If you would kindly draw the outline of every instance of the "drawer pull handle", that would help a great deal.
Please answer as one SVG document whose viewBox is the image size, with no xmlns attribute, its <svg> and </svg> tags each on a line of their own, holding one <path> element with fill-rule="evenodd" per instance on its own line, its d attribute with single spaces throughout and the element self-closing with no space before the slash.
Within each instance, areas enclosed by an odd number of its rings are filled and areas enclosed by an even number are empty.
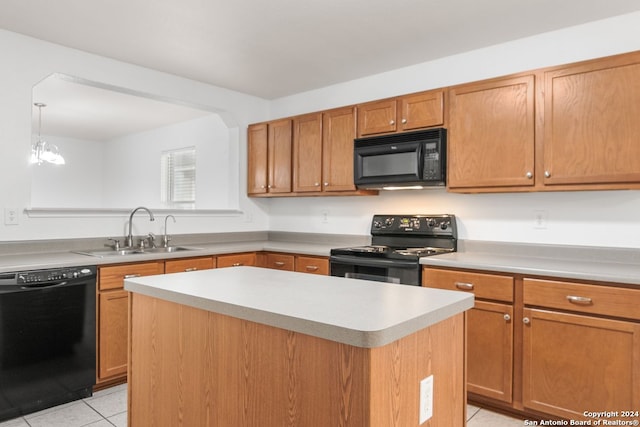
<svg viewBox="0 0 640 427">
<path fill-rule="evenodd" d="M 128 279 L 133 278 L 141 277 L 141 274 L 126 274 L 128 275 L 124 275 L 124 279 Z"/>
<path fill-rule="evenodd" d="M 196 267 L 192 267 L 190 268 L 186 268 L 184 271 L 186 272 L 197 271 L 197 268 Z"/>
<path fill-rule="evenodd" d="M 285 265 L 285 262 L 279 261 L 275 261 L 274 263 L 276 266 L 281 267 Z"/>
<path fill-rule="evenodd" d="M 511 316 L 508 314 L 504 314 L 503 318 L 504 318 L 505 321 L 509 321 L 511 320 Z"/>
<path fill-rule="evenodd" d="M 456 289 L 457 288 L 461 290 L 472 290 L 474 289 L 474 285 L 471 283 L 459 282 L 455 282 Z"/>
<path fill-rule="evenodd" d="M 575 304 L 584 305 L 591 305 L 592 303 L 592 299 L 587 297 L 584 297 L 576 296 L 569 295 L 566 297 L 568 301 Z"/>
<path fill-rule="evenodd" d="M 232 266 L 241 266 L 244 264 L 242 263 L 233 263 Z"/>
<path fill-rule="evenodd" d="M 312 265 L 308 265 L 304 268 L 308 271 L 317 271 L 319 267 L 317 266 Z"/>
</svg>

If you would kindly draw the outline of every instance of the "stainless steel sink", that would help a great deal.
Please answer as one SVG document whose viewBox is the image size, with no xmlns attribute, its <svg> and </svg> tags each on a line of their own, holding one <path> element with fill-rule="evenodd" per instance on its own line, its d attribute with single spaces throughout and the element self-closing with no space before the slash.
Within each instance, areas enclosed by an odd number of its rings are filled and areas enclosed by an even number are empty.
<svg viewBox="0 0 640 427">
<path fill-rule="evenodd" d="M 73 251 L 76 253 L 89 256 L 100 257 L 120 256 L 142 254 L 165 253 L 171 253 L 185 251 L 195 250 L 198 248 L 193 248 L 178 246 L 173 246 L 171 247 L 143 248 L 145 249 L 137 248 L 129 248 L 114 250 L 102 250 L 80 251 Z"/>
</svg>

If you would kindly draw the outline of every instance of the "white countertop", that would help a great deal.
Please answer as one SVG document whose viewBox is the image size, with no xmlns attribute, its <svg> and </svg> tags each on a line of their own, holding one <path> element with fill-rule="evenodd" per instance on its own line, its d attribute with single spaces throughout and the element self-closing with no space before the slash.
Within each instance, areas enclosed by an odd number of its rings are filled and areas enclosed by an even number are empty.
<svg viewBox="0 0 640 427">
<path fill-rule="evenodd" d="M 126 290 L 210 311 L 359 347 L 370 348 L 382 346 L 439 322 L 473 307 L 474 297 L 469 293 L 431 289 L 415 286 L 401 285 L 250 267 L 234 267 L 136 278 L 124 280 Z"/>
<path fill-rule="evenodd" d="M 515 254 L 511 255 L 500 253 L 466 251 L 421 258 L 420 263 L 425 266 L 478 270 L 571 279 L 609 283 L 616 283 L 640 285 L 640 262 L 617 262 L 610 259 L 606 260 L 589 258 L 578 259 L 567 256 L 550 257 Z"/>
</svg>

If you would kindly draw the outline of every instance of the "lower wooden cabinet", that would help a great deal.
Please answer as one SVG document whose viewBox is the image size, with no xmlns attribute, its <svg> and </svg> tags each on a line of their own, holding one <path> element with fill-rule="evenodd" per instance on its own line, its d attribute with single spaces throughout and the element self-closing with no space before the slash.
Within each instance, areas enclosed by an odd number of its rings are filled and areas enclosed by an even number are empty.
<svg viewBox="0 0 640 427">
<path fill-rule="evenodd" d="M 99 297 L 98 348 L 98 384 L 103 380 L 113 379 L 116 377 L 126 377 L 127 371 L 127 347 L 128 319 L 127 315 L 128 309 L 128 292 L 123 289 L 100 293 Z"/>
<path fill-rule="evenodd" d="M 272 253 L 265 253 L 263 259 L 263 267 L 288 271 L 294 271 L 295 256 L 290 254 Z"/>
<path fill-rule="evenodd" d="M 514 280 L 512 276 L 430 268 L 424 268 L 422 282 L 423 286 L 450 290 L 472 292 L 476 298 L 474 308 L 467 312 L 467 388 L 469 392 L 508 403 L 512 403 L 514 333 L 513 324 L 513 310 Z"/>
<path fill-rule="evenodd" d="M 328 257 L 304 255 L 287 253 L 269 252 L 263 252 L 258 254 L 258 266 L 268 268 L 322 275 L 329 275 L 329 262 Z"/>
<path fill-rule="evenodd" d="M 544 419 L 586 420 L 585 411 L 638 411 L 640 404 L 640 289 L 614 284 L 579 282 L 559 279 L 424 267 L 423 272 L 423 286 L 462 290 L 475 293 L 475 307 L 467 312 L 467 387 L 471 401 Z M 499 283 L 506 279 L 511 280 L 511 292 Z"/>
<path fill-rule="evenodd" d="M 206 257 L 202 257 L 182 259 L 168 260 L 165 263 L 165 273 L 185 272 L 201 270 L 212 269 L 216 267 L 216 259 L 210 255 Z"/>
<path fill-rule="evenodd" d="M 321 257 L 307 256 L 297 255 L 295 262 L 295 271 L 313 274 L 324 275 L 329 275 L 329 261 L 327 257 Z"/>
<path fill-rule="evenodd" d="M 640 406 L 640 324 L 631 322 L 536 309 L 524 308 L 523 357 L 523 407 L 569 419 L 585 420 L 584 412 L 588 410 L 606 411 L 637 410 Z"/>
<path fill-rule="evenodd" d="M 508 403 L 512 403 L 513 367 L 513 305 L 489 302 L 477 300 L 473 309 L 469 310 L 467 316 L 467 388 L 469 392 L 484 396 Z"/>
<path fill-rule="evenodd" d="M 126 380 L 127 370 L 128 305 L 128 292 L 124 290 L 124 280 L 128 278 L 145 276 L 164 273 L 164 262 L 150 262 L 100 267 L 98 275 L 97 344 L 97 384 Z"/>
<path fill-rule="evenodd" d="M 221 268 L 237 266 L 256 266 L 256 255 L 255 251 L 250 253 L 240 253 L 225 255 L 221 255 L 217 257 L 217 267 Z"/>
</svg>

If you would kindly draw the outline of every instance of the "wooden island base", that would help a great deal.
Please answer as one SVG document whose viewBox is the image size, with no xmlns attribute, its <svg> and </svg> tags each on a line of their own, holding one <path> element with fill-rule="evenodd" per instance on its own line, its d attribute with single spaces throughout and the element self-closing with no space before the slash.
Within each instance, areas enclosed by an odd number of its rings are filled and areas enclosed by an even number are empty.
<svg viewBox="0 0 640 427">
<path fill-rule="evenodd" d="M 132 292 L 130 301 L 129 392 L 129 427 L 168 426 L 277 427 L 362 427 L 465 426 L 464 349 L 464 313 L 459 314 L 382 347 L 361 348 L 211 312 Z M 423 424 L 419 424 L 419 399 L 420 381 L 433 374 L 433 416 Z"/>
</svg>

